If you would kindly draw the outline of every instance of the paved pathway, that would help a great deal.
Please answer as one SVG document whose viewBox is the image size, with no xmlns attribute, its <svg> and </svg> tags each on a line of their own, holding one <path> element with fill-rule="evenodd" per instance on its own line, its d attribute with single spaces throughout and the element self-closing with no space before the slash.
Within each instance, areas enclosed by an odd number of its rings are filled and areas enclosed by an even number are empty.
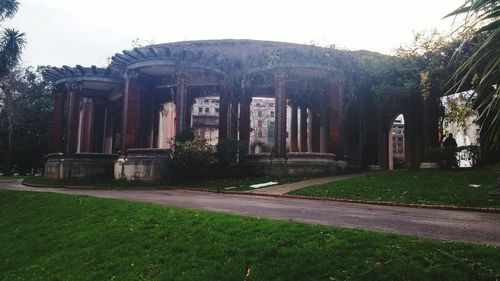
<svg viewBox="0 0 500 281">
<path fill-rule="evenodd" d="M 367 172 L 363 173 L 358 173 L 325 177 L 315 178 L 293 183 L 286 184 L 274 186 L 247 191 L 249 193 L 263 193 L 281 195 L 295 190 L 314 185 L 318 185 L 323 184 L 330 182 L 334 182 L 343 180 L 351 178 L 363 176 L 375 173 L 376 172 Z"/>
<path fill-rule="evenodd" d="M 426 209 L 408 208 L 311 200 L 269 197 L 232 194 L 223 194 L 195 191 L 179 190 L 87 190 L 48 188 L 34 188 L 17 185 L 11 189 L 19 190 L 87 195 L 104 198 L 114 198 L 137 201 L 180 207 L 221 212 L 256 217 L 265 217 L 314 224 L 337 226 L 352 228 L 412 235 L 441 240 L 466 241 L 478 243 L 486 243 L 500 246 L 500 214 Z M 0 183 L 0 187 L 6 188 L 15 184 L 4 184 Z"/>
</svg>

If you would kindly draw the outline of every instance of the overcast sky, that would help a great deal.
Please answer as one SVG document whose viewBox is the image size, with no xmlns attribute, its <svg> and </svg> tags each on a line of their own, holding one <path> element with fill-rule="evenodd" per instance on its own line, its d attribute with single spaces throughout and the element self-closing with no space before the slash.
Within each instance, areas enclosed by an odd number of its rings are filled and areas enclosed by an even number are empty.
<svg viewBox="0 0 500 281">
<path fill-rule="evenodd" d="M 26 33 L 28 44 L 23 57 L 25 65 L 90 65 L 105 66 L 108 58 L 115 53 L 132 47 L 132 41 L 137 38 L 143 43 L 151 42 L 162 43 L 189 40 L 212 39 L 253 39 L 324 45 L 334 44 L 338 47 L 354 50 L 363 49 L 389 54 L 400 45 L 411 41 L 414 32 L 435 27 L 441 30 L 450 30 L 453 19 L 443 20 L 444 16 L 465 1 L 463 0 L 359 0 L 355 1 L 343 0 L 192 0 L 142 0 L 136 1 L 120 0 L 20 0 L 21 6 L 14 19 L 5 21 L 1 27 L 14 27 Z"/>
</svg>

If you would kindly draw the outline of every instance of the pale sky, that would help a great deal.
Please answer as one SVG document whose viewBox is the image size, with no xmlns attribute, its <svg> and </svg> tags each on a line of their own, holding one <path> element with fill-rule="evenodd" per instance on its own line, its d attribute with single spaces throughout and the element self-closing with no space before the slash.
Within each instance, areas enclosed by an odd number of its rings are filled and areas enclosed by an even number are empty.
<svg viewBox="0 0 500 281">
<path fill-rule="evenodd" d="M 28 44 L 23 57 L 24 65 L 90 65 L 105 66 L 108 58 L 115 53 L 132 47 L 132 41 L 137 38 L 142 42 L 164 43 L 188 40 L 217 39 L 249 39 L 279 41 L 308 44 L 312 42 L 321 46 L 333 44 L 338 47 L 353 50 L 364 49 L 389 54 L 400 45 L 411 42 L 414 32 L 434 28 L 445 31 L 449 31 L 453 22 L 452 18 L 443 21 L 442 17 L 464 2 L 464 0 L 359 0 L 355 1 L 325 0 L 180 0 L 141 0 L 137 1 L 121 0 L 20 0 L 21 6 L 14 19 L 3 22 L 1 27 L 14 27 L 26 33 Z"/>
</svg>

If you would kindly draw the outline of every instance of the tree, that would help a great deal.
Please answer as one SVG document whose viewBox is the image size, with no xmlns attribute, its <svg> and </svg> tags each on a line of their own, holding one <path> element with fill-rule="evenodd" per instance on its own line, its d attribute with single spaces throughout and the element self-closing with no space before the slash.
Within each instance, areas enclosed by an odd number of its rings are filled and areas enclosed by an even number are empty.
<svg viewBox="0 0 500 281">
<path fill-rule="evenodd" d="M 26 42 L 24 38 L 25 34 L 13 29 L 5 29 L 0 39 L 0 78 L 5 76 L 19 63 L 21 54 Z"/>
<path fill-rule="evenodd" d="M 479 120 L 481 127 L 481 133 L 485 140 L 486 148 L 494 149 L 500 147 L 500 70 L 500 1 L 496 0 L 468 0 L 446 17 L 462 15 L 465 16 L 463 24 L 459 30 L 465 35 L 463 42 L 476 42 L 475 47 L 471 55 L 467 57 L 463 57 L 459 51 L 455 55 L 456 60 L 461 61 L 461 65 L 456 69 L 453 75 L 453 81 L 456 88 L 461 88 L 465 85 L 469 84 L 476 94 L 476 98 L 473 102 L 473 106 L 479 113 Z"/>
<path fill-rule="evenodd" d="M 11 167 L 15 165 L 21 170 L 32 168 L 36 168 L 41 167 L 42 157 L 46 152 L 48 136 L 48 127 L 52 103 L 49 85 L 44 82 L 41 76 L 41 67 L 36 71 L 30 68 L 24 69 L 17 68 L 13 70 L 7 75 L 0 80 L 0 159 L 4 160 L 2 164 L 4 165 L 4 171 L 7 175 L 12 171 Z"/>
<path fill-rule="evenodd" d="M 19 62 L 21 53 L 26 43 L 24 34 L 14 29 L 5 29 L 0 37 L 0 78 L 1 78 L 8 74 L 10 70 L 14 68 Z M 19 4 L 16 0 L 0 0 L 0 22 L 7 18 L 13 17 L 16 12 L 17 12 Z"/>
<path fill-rule="evenodd" d="M 0 0 L 0 21 L 2 21 L 6 18 L 10 18 L 11 17 L 17 12 L 19 4 L 17 1 L 18 0 Z"/>
</svg>

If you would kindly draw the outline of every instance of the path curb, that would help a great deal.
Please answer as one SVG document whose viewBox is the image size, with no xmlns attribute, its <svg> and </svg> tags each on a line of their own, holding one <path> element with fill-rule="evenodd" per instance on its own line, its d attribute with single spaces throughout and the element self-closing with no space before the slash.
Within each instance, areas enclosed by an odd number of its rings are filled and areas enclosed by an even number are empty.
<svg viewBox="0 0 500 281">
<path fill-rule="evenodd" d="M 165 190 L 184 189 L 180 187 L 177 188 L 173 187 L 168 187 L 162 188 L 161 186 L 151 187 L 144 187 L 138 188 L 134 187 L 128 188 L 114 188 L 104 187 L 84 186 L 62 185 L 54 185 L 40 184 L 26 183 L 22 182 L 21 184 L 25 186 L 39 188 L 64 188 L 82 190 L 136 190 L 140 191 L 155 190 Z"/>
<path fill-rule="evenodd" d="M 324 201 L 337 202 L 354 203 L 372 205 L 392 206 L 427 209 L 435 209 L 446 210 L 491 213 L 500 213 L 500 208 L 488 207 L 473 207 L 449 205 L 418 204 L 381 201 L 352 199 L 338 198 L 333 198 L 313 196 L 282 194 L 274 194 L 254 192 L 250 193 L 245 192 L 227 191 L 220 191 L 208 189 L 194 188 L 169 188 L 161 189 L 157 187 L 155 188 L 137 188 L 117 189 L 82 186 L 51 185 L 23 183 L 21 184 L 29 187 L 50 188 L 65 188 L 74 189 L 97 190 L 171 190 L 176 189 L 223 194 L 255 196 L 279 198 L 284 198 L 308 200 Z"/>
<path fill-rule="evenodd" d="M 374 205 L 405 207 L 415 208 L 432 209 L 450 210 L 461 211 L 480 212 L 487 213 L 500 213 L 500 208 L 488 207 L 473 207 L 449 205 L 420 204 L 409 203 L 389 202 L 385 201 L 363 200 L 355 199 L 335 198 L 312 196 L 299 195 L 281 194 L 274 194 L 254 192 L 250 193 L 243 192 L 225 191 L 220 191 L 205 189 L 187 188 L 183 188 L 186 190 L 205 192 L 228 194 L 243 195 L 250 195 L 266 197 L 282 198 L 301 199 L 321 201 L 341 202 Z"/>
</svg>

